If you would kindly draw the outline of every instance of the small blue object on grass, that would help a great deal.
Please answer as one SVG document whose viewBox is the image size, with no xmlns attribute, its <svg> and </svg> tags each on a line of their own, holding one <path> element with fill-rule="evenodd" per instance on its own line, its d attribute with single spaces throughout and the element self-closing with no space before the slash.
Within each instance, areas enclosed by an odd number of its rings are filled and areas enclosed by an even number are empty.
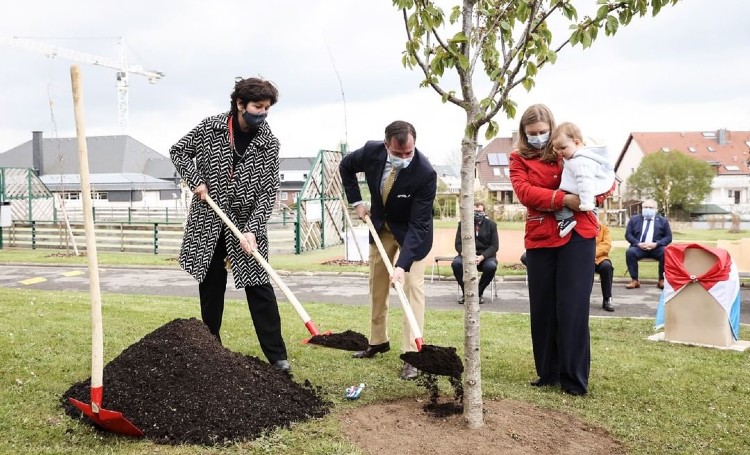
<svg viewBox="0 0 750 455">
<path fill-rule="evenodd" d="M 350 400 L 354 400 L 359 398 L 360 395 L 362 390 L 364 389 L 365 385 L 364 383 L 361 383 L 357 386 L 351 386 L 346 388 L 346 390 L 345 397 Z"/>
</svg>

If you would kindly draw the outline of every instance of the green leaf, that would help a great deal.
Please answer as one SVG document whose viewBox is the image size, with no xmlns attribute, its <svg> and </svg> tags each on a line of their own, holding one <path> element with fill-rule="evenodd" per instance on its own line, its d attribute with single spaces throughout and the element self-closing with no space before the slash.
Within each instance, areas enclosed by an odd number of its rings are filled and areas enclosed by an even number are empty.
<svg viewBox="0 0 750 455">
<path fill-rule="evenodd" d="M 462 54 L 458 54 L 458 64 L 463 71 L 467 71 L 469 69 L 470 63 L 469 58 Z"/>
<path fill-rule="evenodd" d="M 585 49 L 591 46 L 593 40 L 591 34 L 590 30 L 587 30 L 582 33 L 581 40 L 582 45 L 584 49 Z"/>
<path fill-rule="evenodd" d="M 452 8 L 451 14 L 449 19 L 452 24 L 456 22 L 461 16 L 461 8 L 457 5 Z"/>
<path fill-rule="evenodd" d="M 535 84 L 534 80 L 530 77 L 526 77 L 522 82 L 522 86 L 526 89 L 527 92 L 531 91 L 531 90 Z"/>
<path fill-rule="evenodd" d="M 485 138 L 486 140 L 490 140 L 495 137 L 498 133 L 499 129 L 498 123 L 494 120 L 490 120 L 487 125 L 487 128 L 485 132 Z"/>
<path fill-rule="evenodd" d="M 460 31 L 453 36 L 450 41 L 452 43 L 463 43 L 468 42 L 468 39 L 465 34 L 461 31 Z"/>
<path fill-rule="evenodd" d="M 619 26 L 619 22 L 615 16 L 609 15 L 607 18 L 605 26 L 605 33 L 607 36 L 611 36 L 615 34 L 617 31 Z"/>
</svg>

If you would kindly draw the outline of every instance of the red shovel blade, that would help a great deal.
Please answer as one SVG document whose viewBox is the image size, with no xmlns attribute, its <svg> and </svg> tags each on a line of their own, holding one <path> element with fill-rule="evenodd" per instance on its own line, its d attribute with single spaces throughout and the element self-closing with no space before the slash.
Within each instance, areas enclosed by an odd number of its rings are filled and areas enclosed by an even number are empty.
<svg viewBox="0 0 750 455">
<path fill-rule="evenodd" d="M 138 437 L 143 437 L 144 433 L 124 417 L 120 412 L 108 410 L 100 407 L 96 413 L 90 404 L 85 403 L 69 397 L 69 402 L 91 419 L 94 423 L 103 429 L 113 433 L 129 436 Z"/>
<path fill-rule="evenodd" d="M 322 333 L 318 333 L 315 335 L 331 335 L 333 331 L 329 330 L 327 331 L 326 331 L 321 334 Z M 304 338 L 301 342 L 301 344 L 308 344 L 310 340 L 310 338 Z"/>
</svg>

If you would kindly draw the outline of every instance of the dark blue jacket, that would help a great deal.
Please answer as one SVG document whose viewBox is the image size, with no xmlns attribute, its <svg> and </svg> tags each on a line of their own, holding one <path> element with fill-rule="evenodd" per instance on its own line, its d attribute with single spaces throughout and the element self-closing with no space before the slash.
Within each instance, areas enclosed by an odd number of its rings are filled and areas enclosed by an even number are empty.
<svg viewBox="0 0 750 455">
<path fill-rule="evenodd" d="M 433 205 L 437 188 L 437 175 L 431 164 L 424 154 L 416 150 L 409 166 L 400 171 L 384 206 L 380 193 L 380 188 L 388 153 L 382 141 L 368 141 L 365 146 L 344 156 L 339 168 L 347 199 L 351 203 L 363 201 L 356 174 L 363 171 L 371 196 L 370 216 L 375 228 L 378 232 L 386 221 L 400 247 L 399 257 L 395 265 L 408 272 L 413 262 L 424 259 L 432 248 L 433 238 Z M 372 236 L 369 243 L 373 243 Z"/>
<path fill-rule="evenodd" d="M 660 247 L 664 247 L 672 242 L 672 232 L 668 220 L 662 216 L 656 215 L 653 221 L 654 226 L 653 231 L 653 241 Z M 639 214 L 631 217 L 626 228 L 625 238 L 629 242 L 631 246 L 637 246 L 640 241 L 644 224 L 644 219 L 643 215 Z"/>
</svg>

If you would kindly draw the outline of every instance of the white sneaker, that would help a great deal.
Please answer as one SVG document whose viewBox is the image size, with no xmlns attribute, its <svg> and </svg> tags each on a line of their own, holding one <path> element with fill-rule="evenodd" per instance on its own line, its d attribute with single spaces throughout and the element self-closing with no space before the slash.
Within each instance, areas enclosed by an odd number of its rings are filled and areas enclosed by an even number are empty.
<svg viewBox="0 0 750 455">
<path fill-rule="evenodd" d="M 573 229 L 577 223 L 573 217 L 568 218 L 558 222 L 559 236 L 562 238 L 566 237 Z"/>
</svg>

